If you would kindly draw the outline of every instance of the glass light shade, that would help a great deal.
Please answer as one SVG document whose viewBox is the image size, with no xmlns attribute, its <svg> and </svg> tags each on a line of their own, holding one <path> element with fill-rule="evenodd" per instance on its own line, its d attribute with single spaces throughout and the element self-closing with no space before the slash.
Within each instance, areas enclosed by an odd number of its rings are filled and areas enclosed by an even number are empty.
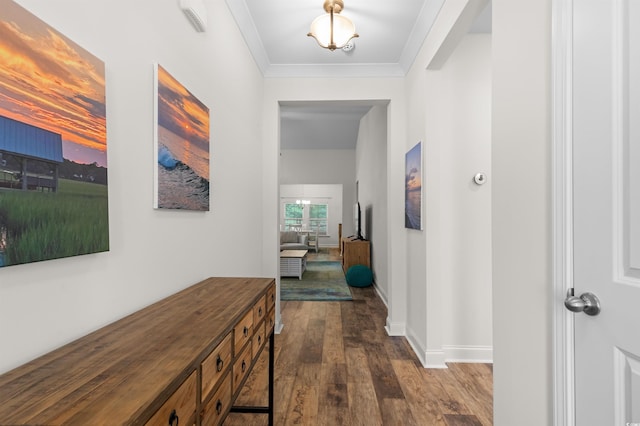
<svg viewBox="0 0 640 426">
<path fill-rule="evenodd" d="M 320 46 L 332 50 L 338 49 L 343 47 L 353 38 L 358 36 L 355 32 L 355 27 L 350 19 L 339 14 L 333 14 L 333 43 L 331 43 L 331 14 L 327 13 L 316 18 L 311 24 L 310 31 L 308 35 L 314 37 Z"/>
</svg>

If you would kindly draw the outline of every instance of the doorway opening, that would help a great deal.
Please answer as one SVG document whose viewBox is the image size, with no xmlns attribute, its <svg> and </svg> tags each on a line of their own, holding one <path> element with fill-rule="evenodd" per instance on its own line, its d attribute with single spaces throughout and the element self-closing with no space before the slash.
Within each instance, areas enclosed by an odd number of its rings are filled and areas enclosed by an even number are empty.
<svg viewBox="0 0 640 426">
<path fill-rule="evenodd" d="M 297 230 L 313 239 L 317 237 L 317 246 L 309 251 L 307 261 L 341 263 L 341 237 L 355 234 L 354 207 L 359 200 L 363 207 L 361 224 L 367 224 L 367 238 L 372 239 L 377 235 L 386 237 L 386 220 L 381 220 L 375 231 L 371 225 L 374 216 L 386 217 L 386 202 L 387 101 L 371 100 L 337 100 L 333 101 L 302 101 L 280 102 L 279 200 L 279 227 L 281 232 Z M 385 270 L 387 252 L 381 249 L 379 265 Z M 383 240 L 380 247 L 387 247 Z M 358 181 L 359 191 L 355 190 Z"/>
</svg>

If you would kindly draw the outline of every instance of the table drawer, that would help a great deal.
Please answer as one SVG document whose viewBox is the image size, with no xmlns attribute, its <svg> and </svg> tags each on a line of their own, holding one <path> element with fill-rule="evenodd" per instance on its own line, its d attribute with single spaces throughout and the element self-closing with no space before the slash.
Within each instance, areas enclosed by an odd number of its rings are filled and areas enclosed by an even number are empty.
<svg viewBox="0 0 640 426">
<path fill-rule="evenodd" d="M 190 420 L 195 418 L 196 404 L 196 372 L 194 371 L 157 411 L 146 424 L 149 425 L 170 425 L 179 424 L 188 425 Z"/>
<path fill-rule="evenodd" d="M 221 424 L 231 405 L 231 373 L 228 373 L 223 380 L 221 385 L 210 400 L 206 402 L 203 406 L 201 424 L 203 426 L 216 426 Z"/>
<path fill-rule="evenodd" d="M 265 295 L 259 299 L 254 306 L 253 310 L 253 314 L 254 324 L 258 324 L 264 317 L 266 313 L 266 295 Z"/>
<path fill-rule="evenodd" d="M 268 312 L 272 311 L 275 306 L 275 301 L 276 297 L 275 295 L 276 291 L 276 287 L 275 285 L 271 285 L 268 290 L 267 293 L 267 310 Z"/>
<path fill-rule="evenodd" d="M 202 363 L 202 399 L 205 400 L 209 394 L 230 367 L 232 361 L 231 348 L 231 334 L 230 332 Z"/>
<path fill-rule="evenodd" d="M 254 335 L 252 344 L 253 358 L 255 358 L 260 351 L 260 349 L 264 346 L 266 341 L 265 328 L 265 324 L 263 321 L 257 328 L 254 332 Z"/>
<path fill-rule="evenodd" d="M 275 323 L 275 310 L 271 310 L 268 315 L 266 321 L 266 336 L 269 336 L 274 329 Z"/>
<path fill-rule="evenodd" d="M 240 389 L 240 385 L 242 384 L 244 379 L 249 373 L 252 361 L 252 351 L 250 345 L 244 349 L 242 353 L 235 361 L 233 367 L 233 382 L 232 389 L 234 395 Z"/>
<path fill-rule="evenodd" d="M 253 310 L 249 310 L 247 313 L 239 322 L 234 328 L 234 354 L 238 354 L 242 349 L 245 345 L 245 344 L 251 340 L 253 332 Z"/>
</svg>

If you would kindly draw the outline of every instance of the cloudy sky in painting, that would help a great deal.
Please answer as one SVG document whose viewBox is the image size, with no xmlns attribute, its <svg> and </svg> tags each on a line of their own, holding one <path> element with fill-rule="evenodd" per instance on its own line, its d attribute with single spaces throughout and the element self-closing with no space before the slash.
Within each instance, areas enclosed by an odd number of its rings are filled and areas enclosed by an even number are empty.
<svg viewBox="0 0 640 426">
<path fill-rule="evenodd" d="M 405 183 L 407 191 L 413 191 L 421 189 L 421 143 L 412 148 L 406 155 L 406 172 Z"/>
<path fill-rule="evenodd" d="M 181 138 L 199 146 L 204 151 L 209 152 L 209 109 L 163 68 L 158 64 L 158 124 Z"/>
<path fill-rule="evenodd" d="M 15 3 L 3 1 L 0 11 L 0 114 L 62 135 L 64 158 L 81 163 L 95 163 L 107 167 L 106 147 L 105 75 L 103 62 Z"/>
</svg>

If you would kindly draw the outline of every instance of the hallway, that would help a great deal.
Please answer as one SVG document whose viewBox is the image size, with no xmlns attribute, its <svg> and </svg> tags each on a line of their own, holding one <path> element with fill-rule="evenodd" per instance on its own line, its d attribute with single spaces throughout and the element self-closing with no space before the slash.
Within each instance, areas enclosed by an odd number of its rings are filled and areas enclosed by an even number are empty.
<svg viewBox="0 0 640 426">
<path fill-rule="evenodd" d="M 492 425 L 492 364 L 448 364 L 448 369 L 423 369 L 404 337 L 389 337 L 383 329 L 388 310 L 371 288 L 351 288 L 354 300 L 350 302 L 282 302 L 281 308 L 284 327 L 281 334 L 275 336 L 275 425 L 447 425 Z M 238 403 L 246 405 L 261 405 L 266 403 L 267 373 L 267 350 L 265 350 L 244 387 Z M 230 414 L 224 425 L 267 425 L 266 415 Z"/>
</svg>

